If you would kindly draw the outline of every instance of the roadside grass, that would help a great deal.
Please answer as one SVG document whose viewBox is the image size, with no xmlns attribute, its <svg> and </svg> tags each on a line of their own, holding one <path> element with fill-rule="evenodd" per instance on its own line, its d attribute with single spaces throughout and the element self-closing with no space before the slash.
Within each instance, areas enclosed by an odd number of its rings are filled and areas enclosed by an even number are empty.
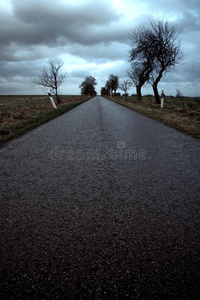
<svg viewBox="0 0 200 300">
<path fill-rule="evenodd" d="M 105 97 L 117 103 L 127 107 L 135 111 L 153 119 L 163 123 L 169 126 L 194 137 L 200 139 L 200 99 L 196 98 L 183 98 L 167 97 L 165 98 L 164 107 L 160 109 L 160 105 L 155 104 L 154 96 L 149 96 L 143 97 L 142 102 L 138 102 L 135 96 L 127 97 L 128 98 L 122 97 Z"/>
<path fill-rule="evenodd" d="M 31 108 L 27 108 L 22 111 L 13 113 L 8 113 L 1 115 L 0 126 L 0 147 L 4 145 L 8 142 L 16 138 L 21 136 L 26 133 L 47 122 L 54 119 L 59 116 L 65 113 L 79 105 L 90 99 L 81 100 L 73 102 L 76 99 L 70 96 L 67 101 L 63 101 L 56 109 L 52 108 L 50 104 L 39 107 Z"/>
</svg>

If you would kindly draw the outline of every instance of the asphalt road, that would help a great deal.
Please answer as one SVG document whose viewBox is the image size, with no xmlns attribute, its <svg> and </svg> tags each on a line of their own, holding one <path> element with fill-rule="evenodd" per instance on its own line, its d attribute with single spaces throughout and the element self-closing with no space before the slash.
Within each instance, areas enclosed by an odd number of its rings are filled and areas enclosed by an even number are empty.
<svg viewBox="0 0 200 300">
<path fill-rule="evenodd" d="M 0 299 L 150 299 L 200 299 L 200 141 L 103 98 L 95 97 L 62 116 L 17 139 L 0 149 L 1 178 L 0 183 L 1 194 L 0 207 L 1 233 L 0 274 Z"/>
</svg>

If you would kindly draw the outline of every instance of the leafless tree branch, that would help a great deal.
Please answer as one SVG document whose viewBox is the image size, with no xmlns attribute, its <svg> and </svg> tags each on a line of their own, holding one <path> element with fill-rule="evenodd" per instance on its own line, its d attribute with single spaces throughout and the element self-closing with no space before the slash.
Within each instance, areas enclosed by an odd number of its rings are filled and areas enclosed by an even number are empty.
<svg viewBox="0 0 200 300">
<path fill-rule="evenodd" d="M 49 60 L 48 63 L 49 64 L 48 68 L 44 67 L 42 72 L 38 77 L 32 78 L 32 81 L 33 83 L 49 89 L 50 91 L 56 95 L 57 102 L 59 103 L 60 101 L 58 95 L 58 90 L 59 86 L 63 83 L 66 77 L 66 73 L 60 73 L 60 70 L 63 65 L 63 64 L 60 60 L 54 61 L 56 60 Z"/>
</svg>

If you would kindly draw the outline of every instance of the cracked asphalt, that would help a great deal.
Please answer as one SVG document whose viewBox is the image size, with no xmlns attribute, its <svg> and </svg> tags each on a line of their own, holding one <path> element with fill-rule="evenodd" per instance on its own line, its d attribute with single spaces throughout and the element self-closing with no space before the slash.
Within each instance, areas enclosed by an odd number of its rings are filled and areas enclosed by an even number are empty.
<svg viewBox="0 0 200 300">
<path fill-rule="evenodd" d="M 0 299 L 7 299 L 162 299 L 200 299 L 200 141 L 101 97 L 97 96 L 54 120 L 13 141 L 0 149 L 0 160 L 1 172 L 0 189 L 1 193 L 0 204 L 1 238 L 0 245 Z"/>
</svg>

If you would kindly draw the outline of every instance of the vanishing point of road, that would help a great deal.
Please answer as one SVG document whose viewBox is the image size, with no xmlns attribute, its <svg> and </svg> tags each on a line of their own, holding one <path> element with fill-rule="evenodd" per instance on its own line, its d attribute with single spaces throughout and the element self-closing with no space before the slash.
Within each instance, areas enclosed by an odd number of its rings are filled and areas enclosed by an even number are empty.
<svg viewBox="0 0 200 300">
<path fill-rule="evenodd" d="M 13 141 L 0 149 L 1 180 L 0 185 L 1 196 L 0 201 L 1 240 L 0 245 L 0 299 L 10 299 L 151 299 L 200 299 L 200 141 L 101 97 L 97 96 L 54 120 Z"/>
</svg>

